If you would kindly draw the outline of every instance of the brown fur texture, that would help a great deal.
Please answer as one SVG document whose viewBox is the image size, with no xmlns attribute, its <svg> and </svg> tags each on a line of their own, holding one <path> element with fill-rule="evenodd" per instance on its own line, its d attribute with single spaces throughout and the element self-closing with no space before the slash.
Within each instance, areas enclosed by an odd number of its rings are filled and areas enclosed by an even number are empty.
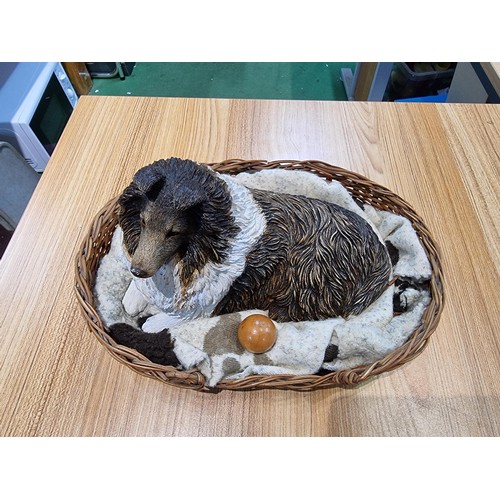
<svg viewBox="0 0 500 500">
<path fill-rule="evenodd" d="M 269 317 L 279 321 L 293 321 L 316 320 L 359 313 L 380 296 L 387 286 L 391 272 L 391 265 L 388 252 L 366 221 L 354 213 L 333 204 L 300 196 L 272 193 L 267 191 L 253 190 L 253 196 L 264 212 L 267 222 L 267 228 L 258 245 L 247 257 L 247 267 L 217 308 L 216 313 L 224 313 L 255 308 L 269 310 Z"/>
</svg>

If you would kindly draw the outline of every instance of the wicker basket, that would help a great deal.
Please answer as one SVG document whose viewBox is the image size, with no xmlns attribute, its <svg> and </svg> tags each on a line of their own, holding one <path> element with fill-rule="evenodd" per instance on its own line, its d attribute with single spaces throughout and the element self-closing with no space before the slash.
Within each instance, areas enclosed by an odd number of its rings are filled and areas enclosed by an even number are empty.
<svg viewBox="0 0 500 500">
<path fill-rule="evenodd" d="M 256 161 L 228 160 L 210 165 L 219 172 L 234 174 L 246 171 L 277 168 L 310 171 L 328 180 L 337 180 L 349 191 L 354 198 L 381 210 L 393 212 L 409 219 L 420 238 L 430 261 L 432 272 L 430 286 L 431 300 L 424 312 L 420 324 L 403 345 L 382 359 L 372 364 L 321 375 L 255 375 L 234 381 L 222 381 L 214 388 L 206 388 L 204 375 L 194 370 L 181 371 L 169 366 L 154 364 L 135 350 L 116 344 L 97 312 L 93 291 L 96 273 L 101 259 L 108 251 L 114 230 L 117 224 L 116 207 L 116 198 L 108 202 L 95 218 L 80 248 L 76 258 L 75 291 L 85 319 L 90 329 L 112 356 L 139 374 L 156 379 L 174 386 L 208 392 L 216 392 L 224 390 L 286 389 L 303 391 L 340 386 L 351 386 L 365 381 L 370 377 L 393 370 L 410 361 L 422 352 L 438 323 L 444 303 L 442 273 L 438 250 L 428 230 L 421 219 L 405 201 L 387 189 L 356 173 L 318 161 Z"/>
</svg>

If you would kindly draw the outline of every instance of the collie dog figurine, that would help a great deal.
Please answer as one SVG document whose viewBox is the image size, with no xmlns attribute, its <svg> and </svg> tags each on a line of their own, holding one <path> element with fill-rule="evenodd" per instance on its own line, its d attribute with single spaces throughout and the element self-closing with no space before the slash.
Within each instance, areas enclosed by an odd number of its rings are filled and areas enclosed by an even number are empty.
<svg viewBox="0 0 500 500">
<path fill-rule="evenodd" d="M 173 270 L 173 309 L 183 312 L 191 311 L 190 317 L 215 315 L 252 309 L 267 310 L 270 318 L 280 322 L 314 320 L 358 314 L 379 297 L 388 285 L 392 270 L 388 251 L 370 225 L 360 216 L 335 204 L 298 195 L 282 194 L 241 186 L 228 175 L 219 174 L 207 166 L 189 160 L 171 159 L 158 161 L 139 170 L 119 199 L 119 223 L 123 231 L 123 244 L 130 260 L 130 271 L 138 282 L 155 276 L 166 264 Z M 120 336 L 119 342 L 131 340 Z"/>
</svg>

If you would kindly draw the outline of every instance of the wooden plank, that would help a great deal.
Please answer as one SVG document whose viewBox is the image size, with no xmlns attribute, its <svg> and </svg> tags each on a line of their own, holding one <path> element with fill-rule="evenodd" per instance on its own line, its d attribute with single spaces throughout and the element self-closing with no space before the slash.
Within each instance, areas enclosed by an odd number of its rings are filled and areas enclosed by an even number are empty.
<svg viewBox="0 0 500 500">
<path fill-rule="evenodd" d="M 78 96 L 85 95 L 89 93 L 92 88 L 93 84 L 91 76 L 84 62 L 62 62 L 63 66 Z"/>
<path fill-rule="evenodd" d="M 357 79 L 355 83 L 354 94 L 354 100 L 359 101 L 364 101 L 368 100 L 368 99 L 377 68 L 378 63 L 374 62 L 363 62 L 359 64 L 359 71 Z"/>
</svg>

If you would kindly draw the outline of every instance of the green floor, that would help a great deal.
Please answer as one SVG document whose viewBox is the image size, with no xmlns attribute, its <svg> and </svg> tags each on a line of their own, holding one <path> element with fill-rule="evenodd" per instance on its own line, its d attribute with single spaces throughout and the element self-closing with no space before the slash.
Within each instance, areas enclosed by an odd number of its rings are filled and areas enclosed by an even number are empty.
<svg viewBox="0 0 500 500">
<path fill-rule="evenodd" d="M 114 95 L 233 98 L 274 99 L 337 100 L 346 100 L 346 95 L 341 78 L 340 68 L 351 68 L 354 72 L 355 62 L 341 63 L 310 62 L 278 63 L 239 62 L 227 63 L 154 63 L 138 62 L 130 75 L 123 80 L 118 77 L 110 78 L 94 78 L 91 94 Z"/>
</svg>

